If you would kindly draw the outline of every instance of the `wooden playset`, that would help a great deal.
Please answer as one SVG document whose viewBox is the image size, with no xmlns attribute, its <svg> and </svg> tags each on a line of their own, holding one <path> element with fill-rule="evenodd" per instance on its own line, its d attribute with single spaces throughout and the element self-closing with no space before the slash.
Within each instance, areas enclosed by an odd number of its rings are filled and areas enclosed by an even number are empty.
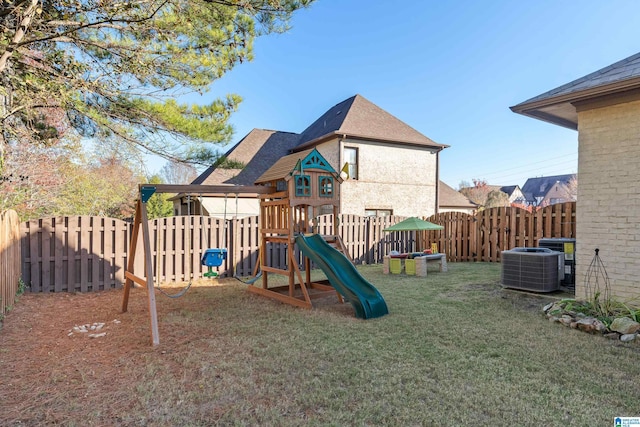
<svg viewBox="0 0 640 427">
<path fill-rule="evenodd" d="M 333 215 L 333 234 L 325 236 L 325 240 L 348 257 L 345 247 L 336 230 L 340 203 L 340 183 L 344 180 L 315 148 L 283 157 L 255 181 L 257 185 L 267 185 L 271 188 L 275 188 L 277 192 L 260 195 L 260 262 L 262 273 L 261 286 L 249 286 L 248 291 L 275 299 L 283 302 L 305 308 L 312 308 L 312 300 L 337 291 L 325 281 L 312 281 L 310 275 L 310 258 L 304 258 L 305 278 L 303 279 L 299 266 L 299 259 L 295 249 L 295 235 L 313 232 L 314 218 L 321 214 L 329 213 Z M 283 244 L 287 246 L 287 268 L 283 269 L 268 265 L 269 246 L 273 244 Z M 269 273 L 288 276 L 288 285 L 283 286 L 269 287 Z"/>
<path fill-rule="evenodd" d="M 152 341 L 153 345 L 159 345 L 159 336 L 154 281 L 154 274 L 147 209 L 147 202 L 154 193 L 176 193 L 223 196 L 230 194 L 249 193 L 260 194 L 272 192 L 273 188 L 262 186 L 210 185 L 175 185 L 161 184 L 155 185 L 143 184 L 139 186 L 140 197 L 137 201 L 128 259 L 125 274 L 125 281 L 122 306 L 122 311 L 126 312 L 128 308 L 128 301 L 131 287 L 135 283 L 146 288 L 149 306 Z M 227 252 L 225 248 L 212 248 L 212 251 L 204 251 L 201 263 L 211 271 L 209 267 L 221 265 L 222 261 L 222 254 Z M 134 272 L 135 259 L 140 229 L 142 232 L 142 239 L 144 262 L 144 277 L 137 276 Z"/>
<path fill-rule="evenodd" d="M 153 265 L 146 205 L 150 197 L 156 193 L 175 193 L 226 196 L 227 194 L 252 193 L 258 194 L 260 201 L 259 263 L 254 274 L 258 277 L 248 281 L 250 292 L 304 308 L 312 308 L 312 299 L 336 294 L 342 303 L 342 296 L 327 280 L 311 281 L 311 263 L 308 257 L 303 257 L 305 277 L 299 267 L 301 255 L 295 250 L 297 238 L 303 234 L 313 232 L 314 218 L 322 214 L 331 213 L 333 217 L 333 234 L 322 239 L 348 258 L 353 271 L 345 280 L 358 279 L 355 269 L 336 230 L 340 203 L 340 183 L 344 180 L 315 148 L 281 158 L 257 180 L 255 186 L 212 185 L 141 185 L 134 222 L 123 296 L 122 311 L 127 312 L 130 289 L 134 283 L 144 286 L 148 295 L 153 345 L 159 345 L 159 336 L 155 294 Z M 352 290 L 347 287 L 346 291 L 359 316 L 365 318 L 381 316 L 388 312 L 385 302 L 377 291 L 369 284 L 356 280 L 359 289 Z M 222 248 L 211 248 L 203 252 L 202 264 L 210 270 L 206 273 L 215 277 L 212 267 L 221 265 L 226 250 Z M 283 269 L 269 264 L 269 245 L 286 244 L 287 268 Z M 141 228 L 142 234 L 143 253 L 145 261 L 145 277 L 138 277 L 133 271 L 138 235 Z M 269 274 L 288 276 L 288 285 L 269 287 Z M 332 276 L 334 285 L 340 285 L 345 277 Z M 313 261 L 323 263 L 327 272 L 326 262 L 318 257 Z M 262 276 L 257 276 L 258 267 Z M 349 269 L 343 265 L 341 271 Z"/>
</svg>

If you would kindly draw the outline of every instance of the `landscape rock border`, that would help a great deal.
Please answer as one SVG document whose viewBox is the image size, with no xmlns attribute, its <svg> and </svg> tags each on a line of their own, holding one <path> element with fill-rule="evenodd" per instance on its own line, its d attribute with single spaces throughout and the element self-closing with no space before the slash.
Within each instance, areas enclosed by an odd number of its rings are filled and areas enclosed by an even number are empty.
<svg viewBox="0 0 640 427">
<path fill-rule="evenodd" d="M 567 302 L 558 301 L 549 303 L 542 308 L 550 322 L 559 323 L 565 326 L 585 332 L 594 334 L 598 333 L 609 339 L 618 340 L 626 343 L 636 341 L 640 342 L 638 336 L 640 333 L 640 324 L 632 319 L 624 316 L 615 318 L 609 326 L 595 317 L 571 310 L 566 310 Z"/>
</svg>

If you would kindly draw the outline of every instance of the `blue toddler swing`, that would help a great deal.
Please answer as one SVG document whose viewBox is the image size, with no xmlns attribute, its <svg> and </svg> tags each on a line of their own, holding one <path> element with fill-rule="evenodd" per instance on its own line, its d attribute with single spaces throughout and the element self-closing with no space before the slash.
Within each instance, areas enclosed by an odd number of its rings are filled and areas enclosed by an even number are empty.
<svg viewBox="0 0 640 427">
<path fill-rule="evenodd" d="M 205 250 L 201 258 L 201 265 L 208 267 L 208 271 L 202 274 L 204 277 L 213 278 L 218 277 L 218 271 L 213 271 L 213 267 L 219 267 L 227 257 L 227 248 L 210 248 Z M 224 213 L 223 221 L 224 225 L 224 237 L 223 241 L 227 242 L 227 225 L 226 221 L 227 209 L 227 194 L 225 194 Z M 202 208 L 202 196 L 200 196 L 201 210 Z"/>
<path fill-rule="evenodd" d="M 210 248 L 206 249 L 202 256 L 201 260 L 201 264 L 208 267 L 208 271 L 202 275 L 209 278 L 213 278 L 218 276 L 218 272 L 213 271 L 213 267 L 220 267 L 227 256 L 227 248 Z"/>
<path fill-rule="evenodd" d="M 213 267 L 219 267 L 227 258 L 227 248 L 211 248 L 205 250 L 201 258 L 201 264 L 208 267 L 208 271 L 202 274 L 206 277 L 213 278 L 218 276 L 217 272 L 213 271 Z M 258 271 L 255 276 L 245 281 L 236 275 L 233 277 L 246 284 L 252 284 L 262 276 L 262 271 Z M 227 242 L 227 224 L 226 220 L 227 210 L 227 194 L 225 194 L 224 217 L 224 242 Z M 238 214 L 238 194 L 235 195 L 236 211 L 236 218 Z M 201 207 L 202 205 L 202 196 L 201 198 Z"/>
</svg>

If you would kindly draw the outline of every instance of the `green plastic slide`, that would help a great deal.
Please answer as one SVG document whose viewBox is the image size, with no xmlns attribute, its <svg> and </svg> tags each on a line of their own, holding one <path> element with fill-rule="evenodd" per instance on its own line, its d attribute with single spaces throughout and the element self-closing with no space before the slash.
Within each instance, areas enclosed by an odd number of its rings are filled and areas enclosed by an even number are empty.
<svg viewBox="0 0 640 427">
<path fill-rule="evenodd" d="M 324 272 L 332 286 L 355 308 L 356 317 L 366 319 L 380 317 L 388 314 L 388 308 L 385 301 L 380 293 L 372 284 L 362 277 L 353 264 L 340 252 L 328 244 L 321 235 L 315 234 L 310 236 L 300 235 L 296 236 L 296 243 L 305 255 L 309 258 Z"/>
</svg>

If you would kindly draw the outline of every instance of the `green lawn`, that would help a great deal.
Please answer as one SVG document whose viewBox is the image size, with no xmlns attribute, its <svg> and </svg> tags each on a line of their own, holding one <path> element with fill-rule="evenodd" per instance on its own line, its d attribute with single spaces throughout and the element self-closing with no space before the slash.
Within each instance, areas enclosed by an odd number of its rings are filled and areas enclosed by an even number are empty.
<svg viewBox="0 0 640 427">
<path fill-rule="evenodd" d="M 622 344 L 548 322 L 541 309 L 549 298 L 505 290 L 499 286 L 500 264 L 450 264 L 448 274 L 430 270 L 427 278 L 383 275 L 381 265 L 359 267 L 359 271 L 382 292 L 391 314 L 375 320 L 354 319 L 352 306 L 326 301 L 310 312 L 247 293 L 242 283 L 229 281 L 227 286 L 194 288 L 178 302 L 159 299 L 159 307 L 171 307 L 160 314 L 161 345 L 157 348 L 141 347 L 111 354 L 119 370 L 112 372 L 114 390 L 101 395 L 105 408 L 96 403 L 79 408 L 85 419 L 75 419 L 76 425 L 109 423 L 125 425 L 287 425 L 493 426 L 610 426 L 615 416 L 639 416 L 640 344 Z M 124 405 L 117 420 L 103 414 L 113 411 L 105 405 Z M 148 322 L 139 326 L 140 340 L 148 340 Z M 131 300 L 146 301 L 139 290 Z M 72 405 L 69 398 L 51 404 Z"/>
<path fill-rule="evenodd" d="M 319 425 L 578 425 L 583 426 L 612 425 L 614 416 L 640 416 L 638 379 L 640 372 L 638 345 L 625 345 L 549 323 L 540 309 L 547 300 L 499 288 L 500 264 L 452 264 L 448 273 L 431 272 L 426 278 L 381 275 L 381 266 L 361 266 L 361 273 L 380 289 L 388 304 L 390 316 L 366 321 L 355 319 L 351 307 L 325 306 L 310 312 L 267 301 L 244 293 L 241 285 L 231 286 L 220 295 L 211 292 L 210 299 L 224 298 L 225 303 L 217 306 L 215 316 L 221 319 L 217 335 L 175 352 L 175 362 L 184 366 L 185 378 L 164 378 L 162 366 L 166 361 L 150 356 L 148 373 L 137 388 L 141 407 L 148 407 L 158 401 L 167 403 L 166 413 L 172 423 L 206 424 L 214 420 L 224 424 L 299 425 L 303 423 Z M 189 327 L 190 322 L 211 322 L 212 313 L 185 311 L 163 320 L 174 328 Z"/>
</svg>

